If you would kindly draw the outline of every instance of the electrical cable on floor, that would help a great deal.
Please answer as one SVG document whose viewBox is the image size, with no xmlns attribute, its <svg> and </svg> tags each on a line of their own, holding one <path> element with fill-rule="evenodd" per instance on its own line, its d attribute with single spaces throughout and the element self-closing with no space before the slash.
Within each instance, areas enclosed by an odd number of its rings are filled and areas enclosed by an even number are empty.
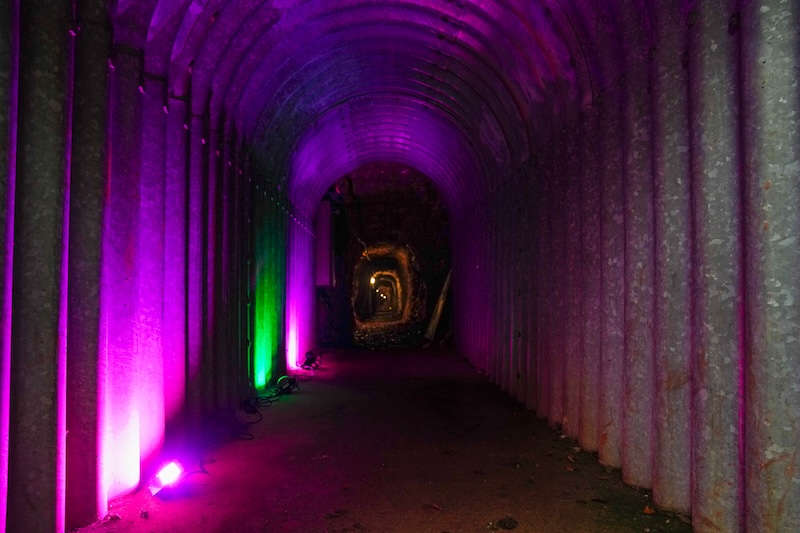
<svg viewBox="0 0 800 533">
<path fill-rule="evenodd" d="M 237 438 L 244 440 L 252 440 L 256 437 L 253 434 L 245 429 L 258 423 L 262 421 L 264 417 L 260 411 L 256 410 L 255 413 L 247 413 L 250 414 L 256 414 L 258 418 L 251 420 L 243 421 L 243 428 L 238 432 Z"/>
<path fill-rule="evenodd" d="M 199 468 L 189 471 L 185 472 L 182 477 L 187 477 L 194 474 L 201 474 L 210 475 L 210 473 L 205 467 L 205 463 L 200 463 Z"/>
<path fill-rule="evenodd" d="M 248 428 L 262 421 L 264 418 L 260 408 L 269 406 L 277 402 L 280 397 L 299 390 L 299 385 L 296 378 L 284 375 L 279 378 L 274 386 L 261 394 L 247 397 L 240 404 L 241 410 L 248 415 L 258 415 L 257 419 L 245 421 L 239 421 L 243 424 L 244 428 Z M 236 437 L 242 440 L 252 440 L 256 437 L 250 432 L 243 428 Z"/>
<path fill-rule="evenodd" d="M 304 361 L 301 365 L 301 368 L 305 370 L 315 370 L 320 368 L 321 358 L 321 354 L 317 354 L 313 351 L 306 352 Z"/>
</svg>

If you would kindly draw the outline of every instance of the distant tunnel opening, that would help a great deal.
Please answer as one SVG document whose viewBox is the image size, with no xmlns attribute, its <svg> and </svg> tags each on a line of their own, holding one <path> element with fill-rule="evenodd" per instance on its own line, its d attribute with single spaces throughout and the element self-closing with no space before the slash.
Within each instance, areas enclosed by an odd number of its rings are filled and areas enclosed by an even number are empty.
<svg viewBox="0 0 800 533">
<path fill-rule="evenodd" d="M 450 230 L 446 208 L 434 185 L 428 178 L 411 168 L 399 164 L 373 163 L 360 168 L 338 181 L 327 191 L 316 214 L 317 244 L 314 269 L 318 272 L 329 272 L 326 276 L 317 275 L 316 302 L 317 343 L 322 347 L 343 347 L 356 346 L 372 348 L 417 347 L 423 343 L 425 331 L 432 317 L 450 265 Z M 453 326 L 447 316 L 438 329 L 439 339 L 447 335 L 445 331 Z"/>
</svg>

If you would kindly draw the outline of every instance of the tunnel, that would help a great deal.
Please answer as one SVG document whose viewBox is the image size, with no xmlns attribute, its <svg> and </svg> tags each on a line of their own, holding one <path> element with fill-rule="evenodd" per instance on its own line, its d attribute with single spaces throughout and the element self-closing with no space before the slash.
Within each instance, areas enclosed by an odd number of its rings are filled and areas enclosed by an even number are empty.
<svg viewBox="0 0 800 533">
<path fill-rule="evenodd" d="M 800 3 L 791 0 L 158 0 L 0 0 L 0 226 L 2 277 L 0 329 L 0 531 L 63 532 L 108 517 L 114 501 L 141 489 L 175 443 L 204 429 L 215 413 L 236 408 L 286 376 L 301 375 L 305 354 L 320 351 L 318 289 L 330 275 L 319 263 L 331 252 L 328 193 L 343 179 L 373 165 L 410 169 L 430 182 L 447 213 L 453 348 L 483 378 L 636 488 L 651 490 L 653 508 L 687 515 L 696 532 L 800 532 L 800 240 Z M 397 307 L 405 302 L 401 254 L 361 271 Z M 393 320 L 406 311 L 372 301 L 363 314 Z M 441 285 L 428 287 L 426 304 L 434 305 Z"/>
</svg>

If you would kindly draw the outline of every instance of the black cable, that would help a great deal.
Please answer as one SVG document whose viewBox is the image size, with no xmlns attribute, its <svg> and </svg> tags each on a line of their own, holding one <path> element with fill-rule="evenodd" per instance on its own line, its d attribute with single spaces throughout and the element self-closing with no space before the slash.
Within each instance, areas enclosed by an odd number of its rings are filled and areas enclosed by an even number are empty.
<svg viewBox="0 0 800 533">
<path fill-rule="evenodd" d="M 292 393 L 300 388 L 297 379 L 289 376 L 282 376 L 277 381 L 275 386 L 264 393 L 260 395 L 249 396 L 242 401 L 240 405 L 242 411 L 249 415 L 258 415 L 257 419 L 245 421 L 240 421 L 246 428 L 261 422 L 264 418 L 263 413 L 261 413 L 260 408 L 269 406 L 278 401 L 281 396 Z M 255 437 L 250 431 L 243 430 L 238 433 L 237 437 L 242 440 L 253 440 Z"/>
<path fill-rule="evenodd" d="M 242 422 L 247 426 L 253 425 L 258 423 L 264 419 L 263 414 L 259 411 L 258 411 L 254 414 L 258 414 L 258 418 L 254 420 L 250 420 L 244 421 Z"/>
</svg>

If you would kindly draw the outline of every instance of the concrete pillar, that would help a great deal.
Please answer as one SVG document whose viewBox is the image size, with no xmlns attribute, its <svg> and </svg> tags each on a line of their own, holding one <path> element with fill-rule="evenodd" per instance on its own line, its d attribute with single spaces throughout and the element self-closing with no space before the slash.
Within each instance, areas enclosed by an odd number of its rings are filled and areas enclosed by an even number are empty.
<svg viewBox="0 0 800 533">
<path fill-rule="evenodd" d="M 230 197 L 229 204 L 228 224 L 229 288 L 226 292 L 228 296 L 229 322 L 229 350 L 231 362 L 235 377 L 235 393 L 248 391 L 242 378 L 243 373 L 241 364 L 242 340 L 240 332 L 241 311 L 242 307 L 241 292 L 241 263 L 246 260 L 240 247 L 241 232 L 240 225 L 246 215 L 242 212 L 240 196 L 240 179 L 236 174 L 233 165 L 233 161 L 238 155 L 241 143 L 233 130 L 228 145 L 228 151 L 224 156 Z"/>
<path fill-rule="evenodd" d="M 288 202 L 287 195 L 279 190 L 276 194 L 284 208 L 274 210 L 274 226 L 277 230 L 273 235 L 277 244 L 274 249 L 281 250 L 282 254 L 273 255 L 275 280 L 287 280 L 289 276 L 289 254 L 291 253 L 290 234 L 291 221 L 288 217 L 285 208 Z M 283 321 L 275 327 L 280 330 L 280 324 L 284 326 L 284 334 L 278 339 L 276 360 L 274 364 L 273 374 L 285 373 L 288 369 L 288 358 L 282 356 L 288 352 L 290 339 L 287 335 L 286 325 L 288 320 L 284 314 Z M 279 285 L 277 303 L 280 309 L 286 309 L 289 304 L 289 284 L 284 282 L 283 286 Z M 244 163 L 247 172 L 252 175 L 254 166 L 249 157 Z"/>
<path fill-rule="evenodd" d="M 576 113 L 569 118 L 570 124 L 566 134 L 562 140 L 567 149 L 566 173 L 564 182 L 565 192 L 564 221 L 566 232 L 563 244 L 565 251 L 565 264 L 566 312 L 563 324 L 564 336 L 558 351 L 563 351 L 565 372 L 564 411 L 563 424 L 565 433 L 574 438 L 578 437 L 580 425 L 583 354 L 582 331 L 582 319 L 583 279 L 581 190 L 583 178 L 582 143 L 585 132 L 582 127 L 580 114 Z"/>
<path fill-rule="evenodd" d="M 494 361 L 493 370 L 494 382 L 503 389 L 504 353 L 505 349 L 506 323 L 504 319 L 504 308 L 506 284 L 507 280 L 506 263 L 505 233 L 506 229 L 505 222 L 506 213 L 502 195 L 503 189 L 499 188 L 495 191 L 496 197 L 495 211 L 497 215 L 496 226 L 495 252 L 494 259 L 497 279 L 495 304 L 494 347 L 493 351 Z"/>
<path fill-rule="evenodd" d="M 246 348 L 244 352 L 247 373 L 248 385 L 254 384 L 253 362 L 254 346 L 254 329 L 256 274 L 256 242 L 257 220 L 254 203 L 253 171 L 247 163 L 245 157 L 240 157 L 237 169 L 237 174 L 242 180 L 242 205 L 246 216 L 245 223 L 246 239 L 242 242 L 248 259 L 244 269 L 243 295 L 248 307 L 246 316 L 244 317 L 243 326 L 245 330 Z M 285 343 L 283 349 L 283 354 L 278 353 L 278 359 L 285 358 Z M 288 267 L 288 249 L 285 258 Z M 285 342 L 285 330 L 281 335 Z M 285 329 L 285 317 L 282 325 Z"/>
<path fill-rule="evenodd" d="M 14 205 L 16 174 L 16 131 L 18 68 L 19 32 L 19 9 L 18 0 L 0 0 L 0 54 L 0 297 L 2 301 L 0 305 L 0 526 L 4 527 L 6 520 L 6 501 L 8 477 L 9 411 L 10 398 L 11 332 L 14 212 Z"/>
<path fill-rule="evenodd" d="M 226 339 L 229 315 L 225 306 L 227 282 L 227 253 L 226 220 L 230 199 L 227 189 L 229 181 L 224 163 L 224 156 L 227 150 L 228 141 L 225 137 L 224 120 L 216 120 L 218 127 L 210 136 L 209 165 L 215 169 L 216 181 L 214 189 L 209 183 L 209 191 L 216 199 L 213 206 L 215 213 L 215 221 L 213 227 L 215 250 L 209 267 L 214 273 L 212 292 L 213 296 L 214 318 L 211 324 L 214 358 L 214 398 L 217 409 L 231 406 L 228 399 L 232 377 L 230 367 L 231 352 Z M 209 222 L 209 232 L 213 231 Z"/>
<path fill-rule="evenodd" d="M 518 191 L 518 199 L 517 218 L 519 222 L 515 244 L 519 256 L 518 265 L 518 274 L 520 278 L 520 286 L 518 290 L 518 297 L 520 301 L 517 318 L 519 335 L 518 340 L 520 384 L 519 382 L 518 398 L 528 409 L 535 409 L 536 383 L 533 322 L 535 306 L 535 297 L 533 289 L 533 283 L 536 273 L 536 267 L 534 250 L 535 246 L 535 236 L 534 229 L 531 223 L 535 208 L 531 203 L 531 180 L 529 164 L 520 173 Z"/>
<path fill-rule="evenodd" d="M 497 199 L 492 191 L 490 207 L 492 215 L 490 225 L 490 298 L 488 302 L 490 310 L 489 339 L 489 350 L 487 356 L 487 376 L 492 383 L 496 383 L 496 363 L 498 358 L 497 351 L 499 347 L 497 336 L 498 335 L 497 328 L 499 323 L 497 315 L 498 310 L 499 286 L 499 264 L 497 255 L 499 251 L 498 241 L 500 224 L 498 218 Z"/>
<path fill-rule="evenodd" d="M 488 208 L 484 200 L 469 209 L 465 209 L 463 217 L 452 222 L 454 250 L 462 250 L 467 262 L 459 269 L 454 267 L 454 274 L 458 283 L 453 292 L 453 299 L 459 345 L 469 354 L 472 364 L 481 372 L 486 372 L 487 343 L 487 324 L 491 311 L 486 304 L 489 300 L 490 295 L 487 276 L 488 262 L 491 256 L 488 250 L 488 229 L 486 220 Z"/>
<path fill-rule="evenodd" d="M 226 164 L 233 152 L 233 141 L 227 134 L 218 145 L 214 155 L 217 159 L 220 176 L 220 209 L 219 238 L 219 266 L 218 305 L 220 317 L 215 336 L 215 350 L 218 356 L 220 374 L 225 377 L 217 390 L 217 401 L 220 406 L 237 405 L 237 391 L 241 391 L 236 380 L 238 376 L 235 361 L 236 353 L 233 346 L 233 329 L 235 310 L 232 304 L 233 277 L 232 266 L 235 259 L 232 255 L 232 221 L 235 211 L 233 211 L 233 182 L 235 178 L 232 167 Z"/>
<path fill-rule="evenodd" d="M 800 280 L 797 275 L 800 264 L 800 89 L 800 38 L 797 25 L 800 20 L 800 4 L 789 0 L 764 0 L 747 3 L 741 17 L 742 31 L 743 98 L 745 118 L 743 132 L 746 148 L 746 286 L 748 328 L 746 334 L 746 451 L 746 527 L 748 531 L 800 531 L 800 472 L 797 467 L 800 442 L 800 383 L 797 376 L 800 369 Z"/>
<path fill-rule="evenodd" d="M 290 257 L 287 275 L 286 336 L 287 362 L 290 369 L 297 368 L 302 361 L 303 354 L 313 348 L 313 259 L 313 243 L 310 235 L 304 231 L 294 219 L 289 214 L 288 225 L 288 252 Z"/>
<path fill-rule="evenodd" d="M 110 185 L 107 190 L 106 208 L 103 235 L 101 298 L 101 319 L 100 348 L 108 362 L 108 440 L 109 460 L 104 473 L 109 476 L 109 498 L 135 488 L 140 481 L 140 457 L 138 395 L 138 368 L 136 336 L 136 269 L 139 197 L 141 96 L 139 88 L 141 82 L 142 62 L 142 51 L 122 45 L 116 45 L 110 63 L 113 69 L 110 73 Z"/>
<path fill-rule="evenodd" d="M 513 307 L 511 338 L 512 354 L 511 380 L 514 397 L 519 401 L 525 403 L 525 346 L 524 341 L 525 333 L 524 310 L 527 305 L 527 295 L 525 291 L 525 271 L 526 267 L 523 247 L 519 244 L 528 238 L 524 231 L 524 201 L 523 188 L 524 184 L 518 172 L 514 179 L 514 185 L 513 189 L 516 193 L 512 213 L 512 223 L 514 231 L 510 244 L 514 253 L 513 270 L 514 286 L 511 295 Z"/>
<path fill-rule="evenodd" d="M 509 325 L 508 339 L 509 349 L 509 386 L 512 396 L 518 400 L 521 399 L 522 384 L 521 364 L 522 360 L 521 343 L 523 332 L 521 317 L 521 310 L 525 304 L 524 296 L 522 291 L 523 283 L 521 267 L 522 260 L 520 246 L 521 232 L 521 184 L 518 175 L 515 175 L 508 192 L 509 204 L 508 214 L 509 220 L 510 236 L 508 244 L 510 251 L 511 259 L 509 263 L 511 284 L 508 297 Z"/>
<path fill-rule="evenodd" d="M 498 357 L 499 344 L 498 339 L 498 305 L 500 277 L 500 273 L 498 257 L 499 249 L 498 239 L 500 226 L 499 221 L 498 205 L 495 191 L 491 191 L 490 207 L 492 215 L 489 222 L 490 240 L 489 246 L 490 250 L 489 272 L 490 290 L 490 296 L 488 303 L 490 309 L 489 328 L 489 336 L 486 373 L 490 381 L 496 383 L 496 364 Z"/>
<path fill-rule="evenodd" d="M 253 298 L 253 340 L 252 375 L 255 386 L 259 389 L 269 385 L 270 380 L 278 377 L 283 369 L 280 359 L 284 359 L 284 350 L 291 356 L 288 362 L 290 368 L 297 368 L 297 360 L 301 363 L 304 354 L 313 344 L 311 323 L 313 296 L 313 244 L 308 233 L 297 226 L 292 236 L 289 274 L 284 274 L 286 255 L 284 225 L 288 216 L 286 204 L 270 183 L 262 177 L 257 177 L 250 197 L 253 201 L 253 253 L 254 261 L 252 278 Z M 290 300 L 291 313 L 287 307 L 287 319 L 291 317 L 291 325 L 281 319 L 284 282 L 292 283 Z M 282 324 L 286 324 L 287 336 L 291 334 L 291 342 L 285 349 L 280 346 Z M 296 226 L 294 220 L 288 219 L 292 226 Z"/>
<path fill-rule="evenodd" d="M 552 425 L 562 425 L 565 414 L 565 370 L 566 366 L 565 345 L 567 302 L 567 278 L 565 270 L 567 251 L 566 214 L 566 200 L 567 178 L 565 168 L 567 142 L 565 129 L 557 128 L 554 138 L 554 156 L 550 178 L 549 189 L 551 205 L 548 230 L 551 240 L 550 255 L 551 259 L 550 270 L 550 283 L 552 290 L 550 299 L 552 316 L 548 325 L 550 336 L 548 348 L 550 355 L 550 399 L 549 420 Z"/>
<path fill-rule="evenodd" d="M 231 250 L 232 264 L 232 303 L 233 309 L 231 338 L 237 372 L 237 392 L 241 393 L 249 390 L 249 384 L 247 380 L 244 355 L 246 351 L 246 338 L 242 333 L 242 327 L 245 318 L 246 304 L 244 289 L 246 268 L 248 257 L 246 253 L 246 234 L 244 229 L 247 225 L 247 214 L 242 196 L 246 177 L 238 175 L 233 162 L 237 160 L 243 151 L 242 141 L 238 132 L 233 132 L 236 140 L 231 154 L 226 164 L 230 161 L 230 168 L 232 192 L 231 232 L 232 238 Z"/>
<path fill-rule="evenodd" d="M 246 300 L 245 286 L 247 282 L 246 269 L 248 258 L 244 228 L 250 226 L 247 222 L 248 213 L 244 208 L 243 196 L 245 177 L 237 174 L 234 162 L 238 160 L 242 150 L 241 139 L 237 136 L 236 142 L 230 155 L 226 157 L 226 165 L 229 170 L 232 189 L 231 221 L 232 293 L 232 346 L 237 382 L 237 390 L 242 392 L 249 391 L 249 384 L 247 380 L 246 351 L 247 353 L 246 337 L 243 327 L 246 316 Z"/>
<path fill-rule="evenodd" d="M 239 201 L 238 208 L 242 218 L 238 225 L 240 232 L 239 246 L 242 258 L 240 290 L 242 307 L 239 329 L 242 340 L 240 354 L 242 370 L 245 376 L 245 383 L 250 388 L 253 383 L 253 378 L 251 370 L 252 336 L 251 322 L 253 313 L 252 300 L 252 286 L 253 282 L 252 265 L 254 256 L 252 235 L 253 229 L 251 200 L 251 178 L 249 173 L 243 176 L 239 174 L 237 169 L 239 193 Z M 234 168 L 238 167 L 242 151 L 234 161 Z"/>
<path fill-rule="evenodd" d="M 488 303 L 490 311 L 488 331 L 488 346 L 486 370 L 487 376 L 489 380 L 494 381 L 494 364 L 496 360 L 496 355 L 497 343 L 495 338 L 497 321 L 496 317 L 497 303 L 496 305 L 498 280 L 497 277 L 498 266 L 497 259 L 497 232 L 498 224 L 495 216 L 497 209 L 494 195 L 491 196 L 490 205 L 491 214 L 489 225 L 489 290 L 490 288 Z"/>
<path fill-rule="evenodd" d="M 186 391 L 187 365 L 187 294 L 186 285 L 187 263 L 187 225 L 188 121 L 186 100 L 178 97 L 169 97 L 165 145 L 166 153 L 164 199 L 164 260 L 163 331 L 164 375 L 165 385 L 164 394 L 166 427 L 168 439 L 173 429 L 180 431 Z"/>
<path fill-rule="evenodd" d="M 500 312 L 499 316 L 501 329 L 499 357 L 499 368 L 500 376 L 499 381 L 501 389 L 513 396 L 512 379 L 511 375 L 513 366 L 513 307 L 514 303 L 512 296 L 515 282 L 513 274 L 514 249 L 513 244 L 513 238 L 514 226 L 511 217 L 513 213 L 513 204 L 511 200 L 512 185 L 506 181 L 501 187 L 501 252 L 500 256 L 502 270 L 500 300 Z"/>
<path fill-rule="evenodd" d="M 254 318 L 256 309 L 255 294 L 257 269 L 256 260 L 256 214 L 254 210 L 254 187 L 252 181 L 253 174 L 244 165 L 244 160 L 240 159 L 237 163 L 237 173 L 241 176 L 239 169 L 244 168 L 245 172 L 242 178 L 242 199 L 243 211 L 246 215 L 245 223 L 246 239 L 242 242 L 246 253 L 247 261 L 244 268 L 243 295 L 247 307 L 242 326 L 246 343 L 243 355 L 247 375 L 248 385 L 254 384 Z M 288 262 L 288 250 L 286 259 Z"/>
<path fill-rule="evenodd" d="M 604 311 L 602 318 L 600 394 L 600 411 L 598 449 L 600 462 L 609 466 L 620 467 L 622 462 L 621 454 L 623 406 L 622 399 L 623 384 L 624 316 L 624 245 L 625 241 L 624 218 L 623 158 L 621 131 L 621 97 L 615 88 L 603 95 L 604 116 L 603 127 L 598 141 L 605 156 L 603 168 L 598 176 L 601 182 L 601 203 L 603 207 L 601 217 L 602 286 L 601 303 Z"/>
<path fill-rule="evenodd" d="M 523 182 L 520 175 L 516 173 L 507 193 L 508 197 L 508 224 L 511 231 L 508 242 L 511 258 L 509 265 L 512 282 L 508 294 L 509 301 L 508 342 L 510 359 L 509 376 L 510 387 L 514 397 L 521 402 L 525 402 L 525 346 L 524 342 L 525 330 L 523 311 L 527 303 L 527 296 L 525 292 L 525 277 L 527 268 L 522 243 L 528 238 L 523 232 L 524 225 L 523 216 Z"/>
<path fill-rule="evenodd" d="M 14 319 L 12 324 L 10 382 L 11 391 L 9 456 L 7 529 L 11 531 L 43 532 L 64 531 L 65 433 L 65 357 L 60 320 L 63 283 L 62 275 L 66 142 L 68 35 L 70 14 L 68 6 L 33 0 L 21 3 L 20 49 L 25 51 L 24 61 L 20 63 L 19 92 L 19 139 L 17 165 L 13 284 Z"/>
<path fill-rule="evenodd" d="M 483 371 L 482 353 L 480 348 L 483 323 L 479 319 L 480 311 L 472 306 L 477 294 L 481 292 L 481 279 L 478 274 L 483 258 L 481 257 L 482 233 L 474 242 L 469 242 L 465 235 L 475 222 L 464 216 L 453 221 L 452 230 L 452 240 L 454 244 L 454 250 L 462 250 L 465 257 L 469 258 L 466 264 L 459 269 L 454 269 L 454 282 L 453 301 L 454 319 L 459 349 L 468 355 L 470 361 L 479 371 Z M 468 326 L 471 317 L 477 327 L 471 330 Z"/>
<path fill-rule="evenodd" d="M 512 192 L 514 188 L 513 176 L 510 181 L 506 183 L 503 205 L 504 209 L 504 244 L 503 249 L 505 256 L 504 266 L 505 270 L 503 300 L 503 324 L 504 328 L 503 341 L 503 387 L 513 398 L 515 394 L 514 371 L 515 365 L 514 354 L 514 334 L 516 325 L 514 321 L 514 309 L 516 304 L 514 297 L 516 290 L 517 281 L 515 277 L 515 265 L 516 257 L 514 241 L 516 225 L 514 208 L 517 200 L 513 199 Z"/>
<path fill-rule="evenodd" d="M 480 336 L 480 352 L 479 365 L 483 373 L 488 373 L 488 366 L 490 347 L 490 333 L 492 316 L 490 307 L 484 303 L 490 301 L 491 293 L 491 281 L 490 277 L 492 256 L 488 219 L 491 215 L 488 207 L 488 203 L 485 199 L 481 204 L 483 208 L 482 222 L 481 226 L 482 232 L 481 249 L 482 261 L 479 265 L 479 273 L 480 285 L 482 292 L 481 297 L 484 304 L 481 309 L 483 310 Z"/>
<path fill-rule="evenodd" d="M 497 215 L 496 226 L 497 230 L 494 259 L 497 273 L 495 306 L 494 353 L 494 366 L 493 371 L 494 381 L 503 391 L 503 378 L 506 326 L 504 319 L 504 308 L 506 284 L 506 256 L 505 239 L 506 223 L 502 188 L 498 188 L 495 192 L 495 211 Z"/>
<path fill-rule="evenodd" d="M 203 236 L 205 231 L 204 202 L 207 168 L 207 159 L 203 142 L 205 135 L 205 118 L 200 115 L 192 115 L 190 119 L 188 193 L 187 206 L 188 204 L 187 280 L 187 410 L 193 423 L 197 423 L 202 410 L 203 400 L 203 388 L 202 383 L 204 336 L 203 329 L 204 265 L 205 261 Z"/>
<path fill-rule="evenodd" d="M 274 304 L 271 297 L 270 286 L 274 272 L 274 260 L 273 251 L 275 244 L 275 233 L 280 200 L 265 206 L 259 183 L 250 183 L 250 195 L 252 223 L 252 241 L 253 257 L 251 281 L 252 326 L 251 335 L 251 379 L 258 389 L 267 385 L 270 378 L 269 352 L 272 348 L 265 323 L 270 324 L 269 314 Z M 258 179 L 254 176 L 254 182 Z"/>
<path fill-rule="evenodd" d="M 108 111 L 108 60 L 111 50 L 111 33 L 104 0 L 80 3 L 79 14 L 81 29 L 76 36 L 75 76 L 72 139 L 69 238 L 69 261 L 67 347 L 66 528 L 70 529 L 88 524 L 106 515 L 108 489 L 101 473 L 106 460 L 103 436 L 107 422 L 105 418 L 107 361 L 99 347 L 100 315 L 101 259 L 105 196 L 108 174 L 107 125 Z"/>
<path fill-rule="evenodd" d="M 505 251 L 503 247 L 503 216 L 502 203 L 499 197 L 500 189 L 494 191 L 495 196 L 494 245 L 494 252 L 491 257 L 494 264 L 494 283 L 495 287 L 492 332 L 492 365 L 490 369 L 490 375 L 493 382 L 499 386 L 501 383 L 503 364 L 503 318 L 501 314 L 503 310 L 503 290 L 505 286 L 503 263 Z"/>
<path fill-rule="evenodd" d="M 478 334 L 478 344 L 475 348 L 476 365 L 480 372 L 485 373 L 487 369 L 488 351 L 488 330 L 491 311 L 486 303 L 490 300 L 490 289 L 488 277 L 489 267 L 491 256 L 489 248 L 488 223 L 482 227 L 480 246 L 480 252 L 481 261 L 476 264 L 476 268 L 475 277 L 477 275 L 479 291 L 483 299 L 484 303 L 482 310 L 480 328 Z M 469 314 L 463 311 L 462 318 L 462 329 L 466 329 L 469 322 Z M 488 217 L 489 210 L 488 206 L 484 202 L 483 217 Z M 461 239 L 465 240 L 463 233 Z"/>
<path fill-rule="evenodd" d="M 693 303 L 693 389 L 692 393 L 693 425 L 693 525 L 697 531 L 739 531 L 741 527 L 740 398 L 740 359 L 742 354 L 740 314 L 743 310 L 740 294 L 742 286 L 740 209 L 741 197 L 738 131 L 740 126 L 739 99 L 737 88 L 738 41 L 736 2 L 708 2 L 698 4 L 690 14 L 690 48 L 689 53 L 692 197 L 692 215 L 694 248 Z"/>
<path fill-rule="evenodd" d="M 468 217 L 456 215 L 451 226 L 451 239 L 453 243 L 454 256 L 459 252 L 465 262 L 462 267 L 454 270 L 453 292 L 454 328 L 459 350 L 466 354 L 471 364 L 480 371 L 481 363 L 478 357 L 481 327 L 476 308 L 471 306 L 476 294 L 480 292 L 479 278 L 476 274 L 476 269 L 480 266 L 479 248 L 482 235 L 470 243 L 465 237 L 466 232 L 473 227 L 473 221 Z M 476 327 L 470 330 L 467 326 L 469 319 L 467 315 L 471 313 Z"/>
<path fill-rule="evenodd" d="M 507 184 L 502 182 L 497 192 L 497 211 L 498 215 L 497 252 L 496 258 L 498 270 L 497 313 L 497 347 L 495 368 L 497 373 L 497 383 L 501 391 L 508 392 L 508 362 L 509 355 L 508 334 L 509 328 L 507 311 L 510 269 L 509 260 L 508 237 L 509 229 L 508 225 Z"/>
<path fill-rule="evenodd" d="M 181 439 L 186 428 L 185 410 L 187 383 L 189 372 L 187 346 L 187 293 L 187 238 L 188 228 L 187 195 L 189 166 L 188 143 L 190 120 L 186 95 L 172 93 L 172 88 L 168 82 L 160 91 L 162 110 L 166 115 L 157 120 L 163 133 L 158 134 L 164 143 L 157 156 L 164 159 L 162 175 L 163 234 L 161 244 L 163 251 L 163 261 L 160 266 L 163 270 L 161 309 L 161 349 L 163 356 L 163 416 L 167 442 Z M 154 98 L 152 114 L 156 112 L 156 102 Z"/>
<path fill-rule="evenodd" d="M 511 215 L 512 237 L 509 245 L 512 250 L 512 277 L 514 281 L 510 297 L 512 305 L 510 340 L 511 348 L 511 370 L 510 374 L 513 396 L 520 402 L 524 401 L 524 362 L 523 337 L 525 333 L 523 318 L 523 311 L 527 303 L 526 296 L 524 289 L 525 284 L 523 268 L 523 251 L 520 245 L 522 239 L 527 239 L 527 235 L 523 236 L 523 200 L 522 191 L 523 183 L 518 173 L 514 178 L 512 190 L 517 193 L 508 195 L 513 199 L 513 207 L 510 211 Z"/>
<path fill-rule="evenodd" d="M 654 172 L 655 312 L 654 335 L 655 357 L 654 424 L 653 498 L 659 506 L 684 512 L 689 512 L 691 497 L 691 385 L 690 363 L 691 341 L 691 253 L 688 92 L 688 71 L 684 61 L 688 43 L 687 25 L 680 1 L 662 0 L 656 6 L 656 41 L 653 86 L 653 151 Z"/>
<path fill-rule="evenodd" d="M 601 200 L 601 182 L 599 174 L 603 169 L 604 155 L 595 141 L 600 135 L 603 117 L 600 112 L 600 106 L 595 105 L 584 113 L 585 126 L 582 137 L 583 161 L 583 170 L 581 174 L 581 209 L 582 263 L 583 267 L 581 277 L 583 281 L 582 294 L 582 340 L 583 360 L 582 371 L 583 381 L 581 389 L 580 442 L 584 449 L 596 451 L 599 429 L 600 383 L 602 323 L 601 291 L 602 287 L 601 224 L 602 207 Z"/>
<path fill-rule="evenodd" d="M 537 327 L 536 331 L 537 371 L 537 414 L 541 419 L 549 416 L 551 375 L 550 370 L 551 358 L 549 350 L 550 331 L 548 326 L 552 315 L 551 311 L 550 296 L 551 255 L 550 251 L 551 237 L 549 230 L 550 206 L 548 199 L 547 189 L 549 182 L 548 176 L 549 162 L 547 154 L 542 154 L 542 159 L 537 166 L 535 189 L 535 198 L 537 214 L 536 225 L 537 240 L 536 255 L 537 267 L 536 274 L 536 307 Z"/>
<path fill-rule="evenodd" d="M 217 268 L 219 251 L 217 245 L 218 238 L 219 178 L 218 158 L 216 154 L 219 139 L 218 128 L 218 119 L 212 117 L 209 121 L 208 133 L 206 137 L 205 151 L 207 174 L 205 195 L 204 260 L 204 291 L 203 304 L 204 308 L 203 333 L 203 388 L 204 404 L 207 412 L 212 412 L 217 408 L 216 388 L 224 377 L 218 373 L 218 358 L 222 355 L 216 352 L 215 335 L 218 308 L 217 279 L 219 273 Z"/>
<path fill-rule="evenodd" d="M 164 271 L 164 204 L 166 152 L 166 132 L 167 116 L 163 110 L 166 103 L 166 79 L 146 73 L 142 85 L 141 130 L 141 164 L 139 192 L 136 274 L 137 295 L 136 300 L 136 341 L 139 371 L 137 393 L 141 421 L 139 442 L 144 472 L 151 476 L 152 463 L 162 448 L 165 424 L 164 401 L 164 368 L 162 334 Z"/>
<path fill-rule="evenodd" d="M 622 465 L 624 481 L 632 485 L 650 487 L 652 482 L 652 392 L 654 365 L 653 360 L 653 284 L 654 262 L 653 233 L 653 190 L 651 130 L 651 85 L 650 80 L 651 56 L 642 25 L 647 12 L 641 13 L 638 8 L 631 8 L 626 25 L 624 124 L 624 172 L 625 282 L 623 388 Z"/>
</svg>

